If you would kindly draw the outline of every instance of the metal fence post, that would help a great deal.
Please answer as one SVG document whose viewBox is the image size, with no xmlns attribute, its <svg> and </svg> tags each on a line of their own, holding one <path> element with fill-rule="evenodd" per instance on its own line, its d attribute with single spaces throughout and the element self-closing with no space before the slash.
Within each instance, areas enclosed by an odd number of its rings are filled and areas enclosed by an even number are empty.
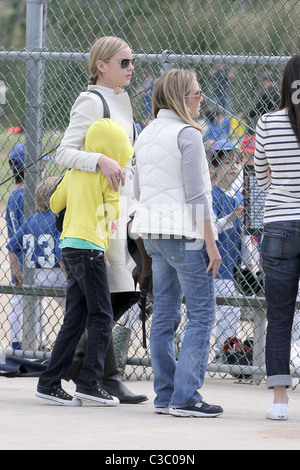
<svg viewBox="0 0 300 470">
<path fill-rule="evenodd" d="M 34 162 L 25 172 L 25 182 L 24 215 L 25 219 L 35 212 L 35 205 L 34 196 L 37 185 L 40 181 L 42 168 L 41 163 L 37 161 L 42 152 L 43 114 L 43 106 L 44 62 L 41 58 L 37 59 L 33 58 L 29 53 L 42 50 L 43 44 L 43 4 L 49 2 L 46 0 L 26 0 L 26 48 L 29 56 L 26 62 L 26 90 L 25 113 L 25 166 Z M 36 350 L 38 347 L 38 338 L 37 331 L 39 320 L 39 301 L 34 297 L 28 296 L 24 296 L 23 305 L 23 349 L 29 349 Z M 24 259 L 24 278 L 29 286 L 33 285 L 34 275 L 34 268 L 27 266 Z"/>
<path fill-rule="evenodd" d="M 168 59 L 169 54 L 170 56 L 170 51 L 166 50 L 164 50 L 161 55 L 162 66 L 161 67 L 161 74 L 168 71 L 172 69 L 172 64 Z"/>
</svg>

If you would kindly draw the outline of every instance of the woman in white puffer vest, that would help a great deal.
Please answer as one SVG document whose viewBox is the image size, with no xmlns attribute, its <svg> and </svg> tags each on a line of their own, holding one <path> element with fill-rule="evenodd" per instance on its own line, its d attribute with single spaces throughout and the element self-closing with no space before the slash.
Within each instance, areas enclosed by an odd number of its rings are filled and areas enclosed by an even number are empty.
<svg viewBox="0 0 300 470">
<path fill-rule="evenodd" d="M 136 168 L 134 182 L 134 193 L 138 203 L 131 231 L 143 237 L 146 249 L 152 260 L 154 307 L 150 338 L 150 346 L 156 396 L 154 403 L 156 412 L 178 416 L 212 417 L 220 415 L 223 411 L 220 406 L 206 404 L 197 390 L 202 386 L 209 356 L 210 340 L 215 319 L 214 279 L 219 268 L 221 259 L 215 243 L 217 236 L 214 226 L 211 199 L 211 186 L 207 162 L 202 139 L 202 129 L 193 119 L 198 117 L 202 100 L 201 92 L 194 73 L 186 70 L 174 69 L 163 74 L 156 82 L 153 93 L 153 114 L 155 119 L 142 131 L 135 144 Z M 187 326 L 178 361 L 175 354 L 174 336 L 181 319 L 181 306 L 184 295 L 186 304 Z"/>
</svg>

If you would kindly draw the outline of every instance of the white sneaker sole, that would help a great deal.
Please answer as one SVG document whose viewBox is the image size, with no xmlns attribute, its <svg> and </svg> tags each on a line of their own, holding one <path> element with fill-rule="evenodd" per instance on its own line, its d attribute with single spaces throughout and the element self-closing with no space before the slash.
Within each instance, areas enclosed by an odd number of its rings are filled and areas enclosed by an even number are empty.
<svg viewBox="0 0 300 470">
<path fill-rule="evenodd" d="M 39 398 L 54 402 L 62 406 L 73 407 L 77 407 L 82 406 L 82 401 L 75 397 L 73 397 L 72 401 L 68 400 L 64 400 L 57 397 L 46 395 L 48 394 L 43 394 L 39 392 L 36 392 L 35 395 Z"/>
<path fill-rule="evenodd" d="M 79 392 L 75 392 L 74 396 L 80 399 L 80 400 L 84 400 L 96 403 L 99 405 L 106 406 L 115 406 L 119 405 L 120 402 L 118 398 L 114 397 L 113 398 L 112 400 L 98 398 L 91 395 L 89 395 Z"/>
<path fill-rule="evenodd" d="M 283 421 L 288 420 L 288 415 L 287 413 L 283 413 L 269 412 L 267 410 L 266 415 L 266 419 L 273 420 L 279 420 Z"/>
<path fill-rule="evenodd" d="M 169 415 L 170 414 L 177 417 L 186 417 L 205 418 L 214 418 L 220 416 L 223 412 L 208 414 L 207 413 L 195 412 L 186 410 L 174 409 L 170 409 L 169 411 Z"/>
</svg>

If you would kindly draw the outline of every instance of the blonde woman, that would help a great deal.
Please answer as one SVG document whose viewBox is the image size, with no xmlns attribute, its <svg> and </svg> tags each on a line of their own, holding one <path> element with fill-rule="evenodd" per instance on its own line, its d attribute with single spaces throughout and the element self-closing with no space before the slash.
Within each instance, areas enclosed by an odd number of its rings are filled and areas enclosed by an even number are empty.
<svg viewBox="0 0 300 470">
<path fill-rule="evenodd" d="M 145 248 L 152 259 L 154 306 L 150 338 L 151 357 L 154 374 L 155 412 L 180 416 L 209 417 L 219 416 L 223 412 L 222 407 L 205 403 L 198 390 L 202 386 L 207 365 L 210 346 L 210 339 L 215 319 L 214 279 L 220 266 L 220 257 L 215 240 L 217 236 L 212 223 L 213 215 L 211 200 L 211 186 L 208 167 L 202 139 L 202 129 L 194 120 L 199 114 L 202 100 L 201 91 L 193 71 L 174 69 L 160 76 L 153 90 L 153 111 L 154 119 L 140 134 L 135 145 L 136 159 L 136 170 L 134 184 L 135 195 L 139 202 L 134 220 L 132 231 L 144 237 Z M 181 305 L 184 294 L 187 311 L 187 327 L 177 363 L 174 346 L 174 336 L 181 319 Z"/>
<path fill-rule="evenodd" d="M 105 101 L 109 110 L 110 118 L 122 125 L 132 145 L 135 137 L 135 129 L 131 104 L 128 94 L 123 88 L 129 85 L 134 68 L 134 60 L 130 47 L 123 39 L 112 36 L 106 36 L 97 40 L 92 47 L 90 53 L 89 67 L 90 75 L 87 91 L 81 93 L 71 109 L 69 126 L 66 130 L 56 157 L 57 162 L 67 168 L 72 168 L 86 172 L 96 173 L 100 170 L 107 178 L 110 188 L 118 191 L 121 183 L 120 198 L 120 217 L 115 239 L 111 240 L 110 246 L 106 253 L 109 263 L 108 274 L 114 317 L 116 321 L 134 304 L 139 300 L 139 294 L 136 290 L 131 272 L 134 266 L 128 266 L 128 253 L 126 235 L 126 224 L 132 209 L 133 178 L 131 161 L 122 169 L 117 161 L 101 153 L 84 151 L 86 131 L 92 124 L 105 116 L 104 104 L 97 93 L 101 94 Z M 114 396 L 118 397 L 121 403 L 136 403 L 147 400 L 146 395 L 135 395 L 125 386 L 119 373 L 113 343 L 111 342 L 106 359 L 105 376 L 100 385 Z M 73 365 L 72 379 L 78 377 L 78 366 Z"/>
</svg>

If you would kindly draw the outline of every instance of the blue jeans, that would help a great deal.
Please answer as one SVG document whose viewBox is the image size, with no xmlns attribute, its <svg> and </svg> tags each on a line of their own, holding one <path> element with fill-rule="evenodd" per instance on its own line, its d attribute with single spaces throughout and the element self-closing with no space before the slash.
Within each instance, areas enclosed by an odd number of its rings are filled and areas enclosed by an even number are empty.
<svg viewBox="0 0 300 470">
<path fill-rule="evenodd" d="M 208 258 L 205 247 L 195 249 L 195 241 L 189 241 L 185 239 L 165 239 L 159 238 L 150 238 L 144 240 L 146 250 L 152 259 L 154 307 L 150 336 L 151 359 L 154 375 L 154 388 L 156 395 L 154 402 L 155 406 L 170 406 L 179 407 L 192 405 L 203 399 L 197 390 L 202 386 L 207 366 L 210 348 L 210 340 L 215 319 L 215 302 L 214 283 L 211 273 L 205 273 L 208 263 Z M 187 326 L 178 360 L 176 363 L 174 340 L 175 333 L 180 323 L 182 300 L 185 295 Z"/>
<path fill-rule="evenodd" d="M 109 286 L 103 252 L 96 250 L 83 250 L 68 248 L 62 250 L 64 263 L 68 277 L 66 301 L 66 311 L 63 324 L 58 334 L 47 370 L 40 375 L 38 387 L 48 389 L 60 386 L 61 379 L 65 377 L 71 365 L 77 344 L 86 328 L 88 332 L 84 362 L 77 385 L 93 388 L 98 385 L 98 379 L 103 376 L 105 356 L 112 336 L 113 318 Z"/>
<path fill-rule="evenodd" d="M 280 222 L 265 224 L 261 246 L 261 251 L 264 273 L 265 271 L 265 295 L 267 303 L 267 319 L 268 321 L 266 343 L 266 355 L 267 387 L 271 388 L 282 385 L 287 387 L 291 386 L 290 363 L 291 335 L 300 274 L 300 221 L 293 221 L 287 222 Z"/>
</svg>

